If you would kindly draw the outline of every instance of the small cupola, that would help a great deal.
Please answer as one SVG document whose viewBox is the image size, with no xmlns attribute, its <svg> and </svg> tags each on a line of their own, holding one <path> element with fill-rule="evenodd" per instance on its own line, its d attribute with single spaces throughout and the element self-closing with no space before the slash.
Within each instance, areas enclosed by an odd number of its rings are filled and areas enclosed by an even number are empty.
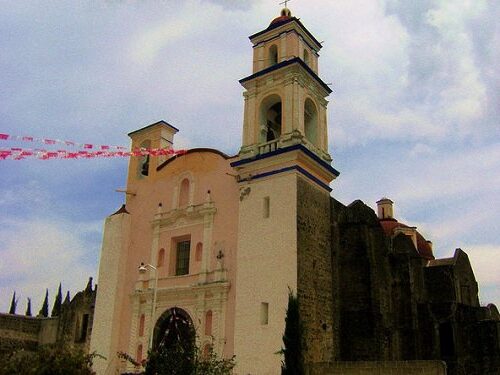
<svg viewBox="0 0 500 375">
<path fill-rule="evenodd" d="M 393 208 L 393 201 L 385 197 L 376 202 L 377 204 L 377 209 L 378 217 L 380 220 L 389 219 L 394 219 Z"/>
<path fill-rule="evenodd" d="M 274 25 L 288 20 L 292 18 L 291 11 L 287 8 L 286 7 L 282 9 L 279 16 L 272 20 L 270 25 Z"/>
</svg>

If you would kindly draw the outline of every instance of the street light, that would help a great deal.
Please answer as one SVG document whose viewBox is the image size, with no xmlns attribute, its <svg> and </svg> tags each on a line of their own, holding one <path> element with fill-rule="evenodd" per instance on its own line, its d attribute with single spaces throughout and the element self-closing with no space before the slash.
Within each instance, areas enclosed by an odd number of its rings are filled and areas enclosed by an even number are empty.
<svg viewBox="0 0 500 375">
<path fill-rule="evenodd" d="M 157 268 L 150 264 L 144 264 L 142 261 L 139 267 L 138 266 L 139 272 L 139 273 L 144 274 L 147 272 L 148 267 L 154 270 L 155 272 L 155 281 L 153 291 L 153 301 L 152 306 L 151 317 L 150 322 L 151 320 L 150 336 L 149 345 L 148 349 L 152 350 L 153 338 L 153 334 L 154 328 L 153 323 L 156 307 L 157 296 L 158 278 L 158 273 Z"/>
</svg>

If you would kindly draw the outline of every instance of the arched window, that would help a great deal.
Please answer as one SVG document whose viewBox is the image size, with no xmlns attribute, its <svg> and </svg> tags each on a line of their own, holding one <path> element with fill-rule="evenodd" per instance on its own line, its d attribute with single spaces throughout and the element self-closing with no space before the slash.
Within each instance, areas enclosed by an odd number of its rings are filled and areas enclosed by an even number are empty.
<svg viewBox="0 0 500 375">
<path fill-rule="evenodd" d="M 201 261 L 202 259 L 203 248 L 203 244 L 200 242 L 196 244 L 195 260 L 197 261 Z"/>
<path fill-rule="evenodd" d="M 145 315 L 143 314 L 141 314 L 139 321 L 139 328 L 138 333 L 140 337 L 144 336 L 145 320 Z"/>
<path fill-rule="evenodd" d="M 306 138 L 313 144 L 316 145 L 317 141 L 318 121 L 318 116 L 316 107 L 312 100 L 308 98 L 305 102 L 304 109 L 304 129 Z"/>
<path fill-rule="evenodd" d="M 303 61 L 308 65 L 310 65 L 309 54 L 307 50 L 305 49 L 304 48 L 303 55 Z"/>
<path fill-rule="evenodd" d="M 157 267 L 162 267 L 164 265 L 165 257 L 165 248 L 164 250 L 163 248 L 159 250 L 157 263 Z"/>
<path fill-rule="evenodd" d="M 277 45 L 273 44 L 269 49 L 269 63 L 270 61 L 269 67 L 278 63 L 278 49 Z"/>
<path fill-rule="evenodd" d="M 149 171 L 150 157 L 149 155 L 139 156 L 139 171 L 138 171 L 140 176 L 147 176 L 149 175 Z M 141 142 L 140 147 L 142 149 L 149 150 L 151 147 L 151 142 L 148 140 Z"/>
<path fill-rule="evenodd" d="M 205 317 L 205 335 L 209 336 L 212 335 L 212 317 L 213 315 L 211 310 L 210 310 L 206 312 Z"/>
<path fill-rule="evenodd" d="M 269 142 L 279 138 L 281 136 L 282 126 L 282 105 L 281 98 L 277 95 L 271 95 L 263 100 L 261 104 L 260 111 L 260 120 L 262 125 L 261 129 L 261 142 Z"/>
<path fill-rule="evenodd" d="M 136 361 L 138 362 L 142 362 L 143 353 L 141 352 L 143 352 L 143 348 L 142 344 L 139 344 L 137 348 Z"/>
<path fill-rule="evenodd" d="M 190 186 L 190 182 L 188 178 L 186 178 L 182 180 L 180 188 L 179 203 L 179 207 L 185 207 L 188 205 L 189 201 Z"/>
</svg>

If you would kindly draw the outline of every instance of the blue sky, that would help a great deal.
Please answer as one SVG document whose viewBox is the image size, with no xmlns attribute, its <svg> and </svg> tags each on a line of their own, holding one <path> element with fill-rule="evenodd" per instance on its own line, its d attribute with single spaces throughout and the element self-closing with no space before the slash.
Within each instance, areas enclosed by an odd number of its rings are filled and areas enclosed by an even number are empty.
<svg viewBox="0 0 500 375">
<path fill-rule="evenodd" d="M 293 0 L 288 7 L 323 44 L 320 61 L 320 76 L 333 86 L 328 112 L 330 152 L 341 175 L 332 185 L 334 197 L 346 204 L 358 198 L 373 207 L 378 199 L 386 195 L 395 201 L 395 215 L 402 221 L 418 227 L 423 236 L 433 241 L 436 257 L 450 257 L 458 246 L 468 253 L 480 285 L 480 303 L 500 303 L 500 242 L 498 229 L 500 221 L 500 73 L 497 65 L 500 60 L 500 2 L 481 0 L 314 0 Z M 162 119 L 179 128 L 174 147 L 213 147 L 235 155 L 240 146 L 243 109 L 242 89 L 237 80 L 251 74 L 252 48 L 247 36 L 264 29 L 280 10 L 279 1 L 127 1 L 112 0 L 106 1 L 0 1 L 0 133 L 72 140 L 82 143 L 129 145 L 128 132 Z M 0 161 L 0 311 L 7 311 L 13 289 L 20 298 L 18 312 L 24 312 L 27 297 L 32 297 L 35 312 L 39 311 L 46 286 L 53 299 L 59 282 L 73 293 L 84 287 L 88 277 L 96 275 L 104 218 L 120 207 L 124 197 L 114 189 L 125 187 L 127 160 L 103 159 L 99 160 Z M 0 147 L 32 146 L 3 141 Z"/>
</svg>

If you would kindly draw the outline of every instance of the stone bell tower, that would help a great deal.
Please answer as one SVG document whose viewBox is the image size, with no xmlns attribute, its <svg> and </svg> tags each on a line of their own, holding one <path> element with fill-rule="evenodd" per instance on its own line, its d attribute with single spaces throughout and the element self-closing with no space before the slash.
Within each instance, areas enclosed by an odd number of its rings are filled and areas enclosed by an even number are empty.
<svg viewBox="0 0 500 375">
<path fill-rule="evenodd" d="M 322 44 L 285 7 L 266 29 L 249 37 L 253 47 L 253 74 L 239 81 L 245 89 L 243 140 L 238 160 L 231 164 L 237 170 L 240 187 L 239 223 L 237 261 L 235 323 L 235 350 L 238 374 L 279 374 L 281 357 L 275 353 L 281 349 L 289 289 L 298 294 L 307 347 L 304 359 L 306 363 L 329 361 L 334 352 L 333 329 L 330 230 L 330 182 L 339 174 L 331 165 L 332 160 L 328 152 L 327 119 L 327 97 L 332 90 L 318 77 L 318 54 Z"/>
</svg>

